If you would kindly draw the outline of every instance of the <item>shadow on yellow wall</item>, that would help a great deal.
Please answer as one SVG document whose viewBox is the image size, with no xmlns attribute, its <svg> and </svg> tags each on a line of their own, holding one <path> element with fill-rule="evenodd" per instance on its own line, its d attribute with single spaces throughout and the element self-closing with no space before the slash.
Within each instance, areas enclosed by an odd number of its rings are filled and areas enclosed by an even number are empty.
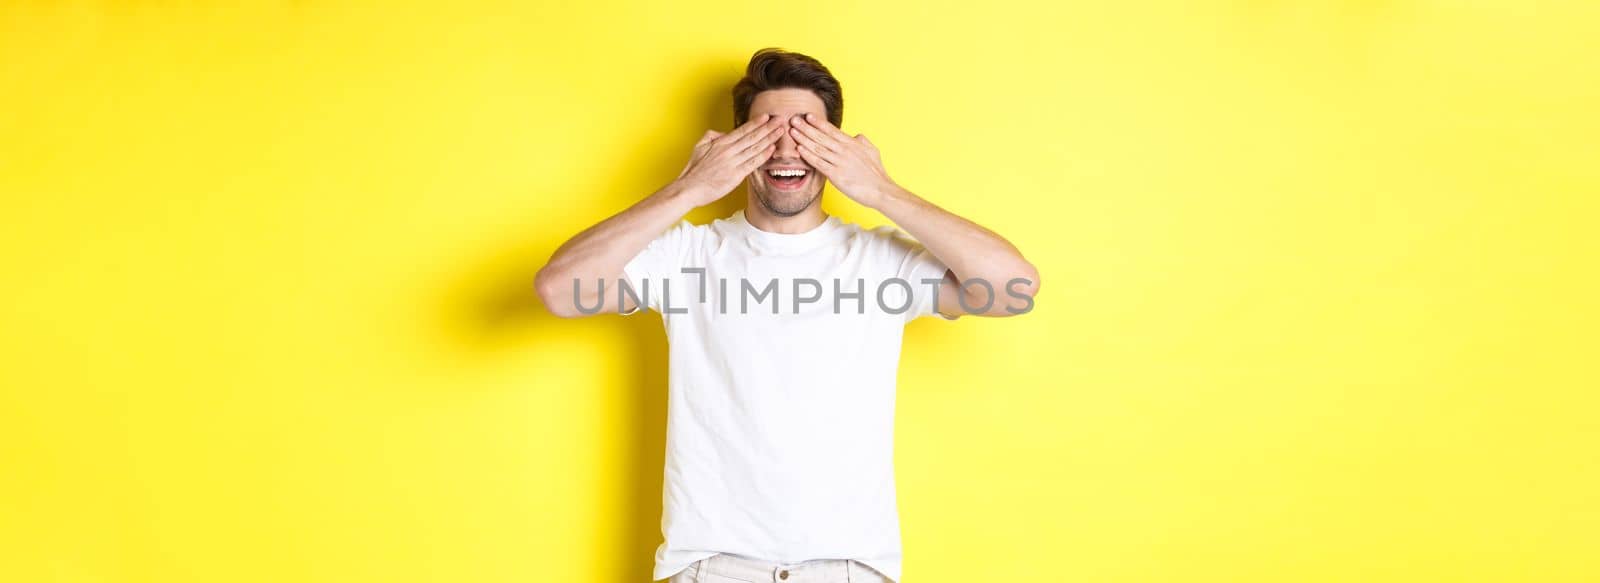
<svg viewBox="0 0 1600 583">
<path fill-rule="evenodd" d="M 660 316 L 653 311 L 627 316 L 609 315 L 567 320 L 550 315 L 532 292 L 531 284 L 543 261 L 527 261 L 536 257 L 548 257 L 564 240 L 578 232 L 542 231 L 539 238 L 507 254 L 511 259 L 494 261 L 461 279 L 462 287 L 450 295 L 444 310 L 447 331 L 469 350 L 481 343 L 502 344 L 509 337 L 535 336 L 533 350 L 538 350 L 538 342 L 559 342 L 598 329 L 602 336 L 626 340 L 606 348 L 612 360 L 626 365 L 627 407 L 609 412 L 629 421 L 620 425 L 626 433 L 615 438 L 627 446 L 616 463 L 624 470 L 607 477 L 618 481 L 619 498 L 602 501 L 618 521 L 613 531 L 620 534 L 605 544 L 614 550 L 602 554 L 600 570 L 614 569 L 622 562 L 622 581 L 649 581 L 656 549 L 661 541 L 662 475 L 665 448 L 667 345 Z M 614 208 L 591 218 L 597 222 L 669 182 L 687 161 L 689 143 L 677 150 L 654 143 L 639 143 L 633 151 L 615 158 L 615 171 L 594 177 L 603 181 L 583 191 L 605 201 L 618 201 Z M 693 99 L 704 105 L 697 115 L 683 116 L 681 112 L 670 112 L 676 128 L 685 125 L 727 131 L 732 125 L 731 89 L 743 71 L 730 68 L 725 58 L 710 62 L 678 64 L 687 74 L 660 89 L 667 95 L 699 95 Z M 725 198 L 691 212 L 685 219 L 700 225 L 744 208 L 746 192 L 743 184 Z M 574 225 L 588 220 L 575 217 L 561 224 Z M 841 196 L 829 189 L 828 197 Z M 585 390 L 581 385 L 565 390 Z"/>
</svg>

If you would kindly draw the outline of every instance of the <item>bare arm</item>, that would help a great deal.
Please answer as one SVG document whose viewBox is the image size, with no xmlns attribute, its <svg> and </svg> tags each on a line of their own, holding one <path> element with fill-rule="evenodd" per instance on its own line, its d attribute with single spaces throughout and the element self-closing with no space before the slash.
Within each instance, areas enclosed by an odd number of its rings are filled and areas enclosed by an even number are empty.
<svg viewBox="0 0 1600 583">
<path fill-rule="evenodd" d="M 1009 316 L 1032 308 L 1032 300 L 1039 288 L 1039 275 L 1036 268 L 1024 258 L 1018 249 L 1000 235 L 969 220 L 947 211 L 898 186 L 884 192 L 875 208 L 922 243 L 950 269 L 939 292 L 939 312 L 952 317 L 969 313 L 981 316 Z M 987 282 L 988 288 L 972 280 Z M 973 282 L 964 288 L 960 282 Z"/>
<path fill-rule="evenodd" d="M 566 318 L 631 310 L 632 302 L 619 306 L 616 289 L 623 279 L 623 268 L 656 237 L 683 218 L 689 211 L 719 199 L 733 189 L 743 178 L 771 157 L 776 140 L 784 133 L 781 122 L 763 117 L 752 120 L 725 135 L 709 129 L 695 146 L 691 158 L 677 179 L 639 202 L 576 235 L 559 247 L 535 277 L 535 289 L 551 314 Z M 599 293 L 602 279 L 609 293 Z M 590 312 L 578 310 L 579 301 Z M 589 309 L 599 303 L 599 311 Z M 575 289 L 581 289 L 581 296 L 575 295 Z"/>
<path fill-rule="evenodd" d="M 795 116 L 790 132 L 798 143 L 802 158 L 825 175 L 843 193 L 857 202 L 879 211 L 928 248 L 949 270 L 939 292 L 939 312 L 954 317 L 969 313 L 982 316 L 1008 316 L 1032 308 L 1032 300 L 1039 288 L 1039 272 L 1012 244 L 996 233 L 962 217 L 949 212 L 901 187 L 888 177 L 876 148 L 864 135 L 848 136 L 823 118 Z M 989 284 L 988 289 L 976 282 L 963 288 L 959 282 L 980 280 Z M 987 310 L 968 312 L 963 304 L 977 310 L 988 304 Z"/>
<path fill-rule="evenodd" d="M 633 308 L 631 299 L 626 306 L 618 306 L 616 288 L 622 280 L 623 267 L 658 235 L 674 224 L 694 207 L 681 184 L 675 181 L 655 193 L 613 216 L 581 232 L 563 244 L 535 277 L 535 286 L 542 301 L 551 313 L 560 317 L 576 317 L 598 313 L 615 313 Z M 587 308 L 601 302 L 599 311 L 586 314 L 578 309 L 579 302 Z M 582 297 L 574 295 L 575 287 L 581 288 Z M 608 293 L 601 294 L 602 285 Z"/>
</svg>

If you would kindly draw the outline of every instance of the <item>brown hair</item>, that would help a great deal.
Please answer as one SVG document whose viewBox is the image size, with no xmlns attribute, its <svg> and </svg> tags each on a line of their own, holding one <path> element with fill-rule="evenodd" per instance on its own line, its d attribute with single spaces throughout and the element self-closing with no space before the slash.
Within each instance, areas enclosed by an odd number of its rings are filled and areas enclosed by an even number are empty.
<svg viewBox="0 0 1600 583">
<path fill-rule="evenodd" d="M 842 122 L 842 90 L 838 81 L 825 66 L 815 59 L 809 56 L 776 48 L 765 48 L 754 53 L 748 64 L 745 75 L 732 89 L 734 108 L 734 126 L 743 125 L 748 119 L 750 107 L 758 93 L 769 90 L 788 88 L 808 89 L 818 96 L 824 105 L 829 121 L 837 128 Z"/>
</svg>

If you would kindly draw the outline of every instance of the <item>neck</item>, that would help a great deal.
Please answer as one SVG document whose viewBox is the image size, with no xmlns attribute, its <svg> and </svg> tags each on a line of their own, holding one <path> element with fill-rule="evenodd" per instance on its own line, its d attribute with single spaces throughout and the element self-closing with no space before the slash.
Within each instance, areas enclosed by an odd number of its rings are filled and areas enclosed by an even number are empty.
<svg viewBox="0 0 1600 583">
<path fill-rule="evenodd" d="M 797 234 L 807 232 L 821 225 L 829 216 L 821 210 L 820 198 L 801 212 L 791 216 L 781 216 L 773 213 L 752 193 L 747 193 L 747 202 L 744 212 L 746 220 L 753 226 L 762 231 L 780 234 Z"/>
</svg>

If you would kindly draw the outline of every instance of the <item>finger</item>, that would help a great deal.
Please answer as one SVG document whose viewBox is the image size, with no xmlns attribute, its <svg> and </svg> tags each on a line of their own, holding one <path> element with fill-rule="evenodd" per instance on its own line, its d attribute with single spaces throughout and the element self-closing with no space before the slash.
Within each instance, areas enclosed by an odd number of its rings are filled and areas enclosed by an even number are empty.
<svg viewBox="0 0 1600 583">
<path fill-rule="evenodd" d="M 881 155 L 878 149 L 865 134 L 858 134 L 854 137 L 859 143 L 866 147 L 866 153 L 873 161 L 881 163 Z"/>
<path fill-rule="evenodd" d="M 768 140 L 775 141 L 777 130 L 782 130 L 784 125 L 781 119 L 771 118 L 767 122 L 736 140 L 730 142 L 729 148 L 736 152 L 742 152 L 753 147 L 758 148 Z"/>
<path fill-rule="evenodd" d="M 790 134 L 799 146 L 809 147 L 814 151 L 831 158 L 838 153 L 827 144 L 817 139 L 818 136 L 814 129 L 809 133 L 798 127 L 791 129 Z"/>
<path fill-rule="evenodd" d="M 845 153 L 827 149 L 826 145 L 813 139 L 808 136 L 801 134 L 797 141 L 797 148 L 803 149 L 808 151 L 814 156 L 822 160 L 829 165 L 837 165 L 845 155 Z"/>
<path fill-rule="evenodd" d="M 776 149 L 776 144 L 786 130 L 781 124 L 768 132 L 766 136 L 752 143 L 746 150 L 753 152 L 760 152 L 770 147 Z"/>
<path fill-rule="evenodd" d="M 756 152 L 750 156 L 739 165 L 741 173 L 750 173 L 754 171 L 770 159 L 776 150 L 776 144 L 769 144 L 764 148 Z"/>
<path fill-rule="evenodd" d="M 736 148 L 735 155 L 747 155 L 758 151 L 769 144 L 775 143 L 780 136 L 782 131 L 786 129 L 781 123 L 769 123 L 769 127 L 752 133 L 729 147 Z"/>
<path fill-rule="evenodd" d="M 843 152 L 843 146 L 834 142 L 835 140 L 818 129 L 799 118 L 795 118 L 795 123 L 794 128 L 800 136 L 810 140 L 818 151 L 823 151 Z"/>
<path fill-rule="evenodd" d="M 719 141 L 728 142 L 736 141 L 755 129 L 760 127 L 771 118 L 770 114 L 764 114 L 748 119 L 745 123 L 722 137 Z"/>
<path fill-rule="evenodd" d="M 723 135 L 715 130 L 708 129 L 695 145 L 697 147 L 704 145 Z"/>
<path fill-rule="evenodd" d="M 851 138 L 836 127 L 824 117 L 807 113 L 804 117 L 806 122 L 830 137 L 836 140 L 848 140 Z"/>
<path fill-rule="evenodd" d="M 802 159 L 809 165 L 824 173 L 825 176 L 832 171 L 835 166 L 831 161 L 819 155 L 817 151 L 808 146 L 800 145 L 796 147 Z"/>
<path fill-rule="evenodd" d="M 761 116 L 751 117 L 743 124 L 719 138 L 720 142 L 728 142 L 735 141 L 767 121 L 771 116 L 767 114 L 762 114 Z"/>
</svg>

